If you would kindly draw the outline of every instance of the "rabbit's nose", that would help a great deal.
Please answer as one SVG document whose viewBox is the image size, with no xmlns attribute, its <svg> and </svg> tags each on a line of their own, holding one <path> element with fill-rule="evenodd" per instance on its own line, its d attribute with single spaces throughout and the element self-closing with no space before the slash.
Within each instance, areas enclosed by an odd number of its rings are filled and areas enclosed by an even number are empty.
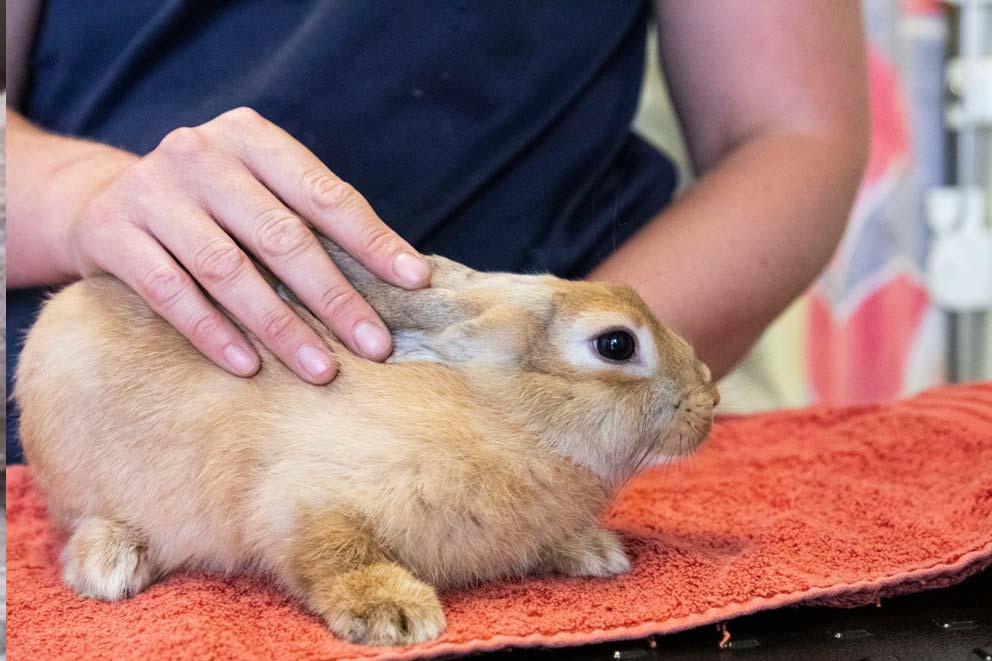
<svg viewBox="0 0 992 661">
<path fill-rule="evenodd" d="M 711 383 L 709 385 L 709 389 L 713 402 L 713 408 L 719 405 L 721 398 L 719 391 L 716 385 Z"/>
</svg>

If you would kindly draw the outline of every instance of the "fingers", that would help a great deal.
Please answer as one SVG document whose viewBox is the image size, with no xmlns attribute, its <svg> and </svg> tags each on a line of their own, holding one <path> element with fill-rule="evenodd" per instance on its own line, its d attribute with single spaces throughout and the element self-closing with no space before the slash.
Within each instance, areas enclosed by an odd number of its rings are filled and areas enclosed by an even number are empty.
<svg viewBox="0 0 992 661">
<path fill-rule="evenodd" d="M 157 237 L 204 288 L 283 362 L 303 379 L 316 384 L 326 383 L 335 376 L 336 366 L 328 349 L 312 329 L 290 309 L 265 280 L 233 239 L 223 232 L 205 211 L 189 201 L 180 199 L 156 204 L 156 208 L 169 210 L 170 219 L 154 223 Z"/>
<path fill-rule="evenodd" d="M 394 232 L 378 217 L 364 197 L 351 186 L 334 175 L 314 154 L 283 130 L 246 107 L 223 114 L 212 122 L 222 127 L 219 134 L 256 177 L 291 208 L 383 280 L 404 288 L 419 288 L 429 284 L 430 276 L 428 264 L 411 246 Z"/>
<path fill-rule="evenodd" d="M 217 221 L 266 264 L 331 330 L 353 352 L 375 360 L 383 360 L 389 355 L 392 345 L 390 334 L 371 306 L 363 299 L 326 254 L 307 225 L 255 179 L 239 161 L 232 159 L 215 176 L 223 179 L 223 185 L 213 185 L 202 193 L 202 201 Z"/>
<path fill-rule="evenodd" d="M 391 351 L 391 337 L 373 309 L 365 302 L 325 253 L 308 226 L 322 232 L 384 281 L 409 289 L 428 285 L 430 278 L 428 262 L 381 221 L 361 194 L 335 176 L 313 154 L 285 132 L 250 110 L 239 108 L 197 128 L 179 128 L 167 135 L 156 149 L 133 164 L 88 202 L 73 230 L 74 252 L 82 265 L 95 264 L 125 281 L 211 360 L 235 374 L 250 375 L 259 369 L 260 358 L 232 321 L 214 306 L 203 290 L 304 380 L 318 384 L 330 381 L 337 369 L 328 347 L 307 324 L 294 313 L 263 278 L 240 246 L 262 260 L 350 350 L 372 359 L 383 360 Z"/>
<path fill-rule="evenodd" d="M 260 361 L 258 355 L 232 322 L 209 302 L 190 277 L 169 255 L 156 240 L 134 225 L 123 223 L 114 226 L 114 241 L 99 241 L 94 258 L 104 270 L 115 274 L 133 289 L 161 316 L 178 330 L 203 354 L 219 366 L 238 376 L 250 376 L 259 369 Z M 126 246 L 126 250 L 113 250 L 113 245 Z"/>
</svg>

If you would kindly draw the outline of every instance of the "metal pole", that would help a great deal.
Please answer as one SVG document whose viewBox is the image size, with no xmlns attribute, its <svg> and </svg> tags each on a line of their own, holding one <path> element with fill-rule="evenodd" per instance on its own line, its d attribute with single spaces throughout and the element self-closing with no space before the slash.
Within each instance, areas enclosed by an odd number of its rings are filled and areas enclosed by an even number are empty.
<svg viewBox="0 0 992 661">
<path fill-rule="evenodd" d="M 949 343 L 948 348 L 948 376 L 952 383 L 980 379 L 987 369 L 985 347 L 988 340 L 988 313 L 984 311 L 948 312 Z M 956 154 L 953 184 L 959 188 L 979 187 L 988 191 L 990 179 L 990 145 L 992 134 L 988 125 L 965 118 L 956 128 L 955 144 Z M 988 0 L 956 0 L 959 7 L 958 15 L 959 57 L 963 68 L 977 67 L 980 60 L 992 56 L 992 45 L 989 38 L 992 33 L 992 3 Z M 967 95 L 992 94 L 992 89 L 962 89 L 957 91 L 967 104 Z M 966 74 L 963 79 L 966 85 L 971 77 Z"/>
</svg>

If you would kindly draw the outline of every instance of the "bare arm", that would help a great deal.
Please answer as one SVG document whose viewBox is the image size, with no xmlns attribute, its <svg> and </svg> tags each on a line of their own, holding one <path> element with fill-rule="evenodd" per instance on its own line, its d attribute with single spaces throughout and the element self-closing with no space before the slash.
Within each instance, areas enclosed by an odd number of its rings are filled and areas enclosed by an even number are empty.
<svg viewBox="0 0 992 661">
<path fill-rule="evenodd" d="M 687 336 L 716 376 L 724 375 L 749 349 L 768 323 L 808 286 L 826 263 L 840 239 L 866 160 L 869 127 L 863 44 L 858 4 L 849 0 L 764 0 L 760 2 L 656 0 L 662 61 L 699 179 L 686 193 L 599 266 L 590 277 L 625 281 L 636 287 L 658 316 Z"/>
<path fill-rule="evenodd" d="M 390 353 L 391 339 L 381 320 L 335 267 L 306 225 L 311 225 L 335 241 L 378 276 L 395 285 L 416 289 L 429 283 L 428 266 L 415 250 L 388 228 L 359 193 L 336 176 L 291 135 L 245 107 L 225 113 L 200 126 L 179 128 L 166 136 L 155 150 L 142 157 L 98 143 L 47 133 L 10 111 L 7 140 L 8 194 L 9 285 L 13 287 L 60 283 L 93 273 L 110 272 L 126 282 L 209 358 L 232 373 L 247 376 L 259 369 L 258 354 L 228 318 L 221 314 L 203 292 L 209 293 L 303 379 L 323 384 L 335 375 L 335 366 L 325 344 L 277 295 L 247 257 L 245 250 L 260 258 L 352 351 L 380 361 Z"/>
</svg>

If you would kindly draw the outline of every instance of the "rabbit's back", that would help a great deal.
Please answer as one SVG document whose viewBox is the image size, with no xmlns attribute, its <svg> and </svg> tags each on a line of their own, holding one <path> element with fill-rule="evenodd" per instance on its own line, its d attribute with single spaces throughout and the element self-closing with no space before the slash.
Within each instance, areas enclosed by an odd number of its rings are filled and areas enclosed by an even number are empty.
<svg viewBox="0 0 992 661">
<path fill-rule="evenodd" d="M 20 434 L 26 457 L 54 515 L 69 527 L 82 516 L 99 516 L 126 523 L 139 523 L 149 534 L 172 538 L 153 547 L 202 556 L 204 564 L 225 566 L 242 562 L 236 551 L 245 548 L 237 522 L 246 492 L 239 488 L 257 459 L 251 439 L 253 402 L 258 396 L 258 385 L 217 370 L 123 283 L 105 275 L 74 283 L 48 300 L 27 339 L 18 368 L 15 396 L 21 408 Z M 158 558 L 166 566 L 178 564 L 183 558 Z M 232 416 L 232 402 L 239 402 L 241 414 Z M 228 548 L 229 554 L 215 554 L 216 548 Z"/>
</svg>

